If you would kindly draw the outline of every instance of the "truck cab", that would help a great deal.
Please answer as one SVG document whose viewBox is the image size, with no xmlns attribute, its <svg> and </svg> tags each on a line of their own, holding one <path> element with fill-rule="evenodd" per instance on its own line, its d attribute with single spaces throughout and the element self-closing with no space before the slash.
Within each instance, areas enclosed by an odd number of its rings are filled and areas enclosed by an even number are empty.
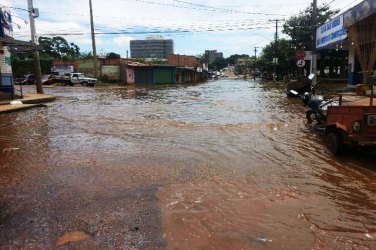
<svg viewBox="0 0 376 250">
<path fill-rule="evenodd" d="M 83 73 L 70 73 L 70 80 L 72 84 L 80 84 L 84 86 L 90 86 L 94 87 L 97 82 L 97 79 L 93 78 L 86 77 Z"/>
</svg>

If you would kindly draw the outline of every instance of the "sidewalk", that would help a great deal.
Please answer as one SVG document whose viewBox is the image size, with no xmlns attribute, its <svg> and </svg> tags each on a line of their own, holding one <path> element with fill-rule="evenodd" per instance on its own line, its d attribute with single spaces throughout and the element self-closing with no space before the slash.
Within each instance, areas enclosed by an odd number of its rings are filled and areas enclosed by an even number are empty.
<svg viewBox="0 0 376 250">
<path fill-rule="evenodd" d="M 23 98 L 19 98 L 12 100 L 0 101 L 0 114 L 5 113 L 13 112 L 27 109 L 35 107 L 39 107 L 44 106 L 43 103 L 48 102 L 54 101 L 56 99 L 54 96 L 45 94 L 41 94 L 25 93 L 24 95 L 23 93 Z M 20 101 L 23 103 L 21 104 L 9 104 L 13 101 Z"/>
</svg>

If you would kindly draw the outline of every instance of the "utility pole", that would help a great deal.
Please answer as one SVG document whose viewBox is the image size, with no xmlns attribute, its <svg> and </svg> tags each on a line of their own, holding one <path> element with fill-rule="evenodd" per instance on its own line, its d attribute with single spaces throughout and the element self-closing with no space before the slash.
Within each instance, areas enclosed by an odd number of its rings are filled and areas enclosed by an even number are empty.
<svg viewBox="0 0 376 250">
<path fill-rule="evenodd" d="M 260 48 L 258 47 L 254 47 L 255 56 L 254 67 L 254 81 L 256 78 L 256 62 L 257 60 L 256 61 L 257 57 L 257 53 L 256 55 L 257 51 L 257 48 Z"/>
<path fill-rule="evenodd" d="M 270 20 L 268 21 L 272 21 L 274 22 L 275 20 L 276 26 L 275 38 L 274 55 L 273 61 L 274 67 L 274 78 L 278 77 L 277 76 L 276 68 L 277 64 L 277 53 L 278 45 L 277 47 L 278 39 L 278 22 L 283 21 L 285 20 L 283 19 L 272 19 L 274 20 Z M 276 80 L 274 79 L 273 79 L 274 81 Z"/>
<path fill-rule="evenodd" d="M 38 12 L 33 8 L 33 4 L 32 0 L 27 0 L 28 2 L 28 8 L 30 25 L 31 35 L 31 42 L 36 45 L 38 44 L 38 41 L 36 33 L 35 22 L 34 18 L 38 17 Z M 37 93 L 42 94 L 43 94 L 43 89 L 41 81 L 41 71 L 40 60 L 39 51 L 34 51 L 33 54 L 35 70 L 36 82 L 36 87 Z"/>
<path fill-rule="evenodd" d="M 317 75 L 317 64 L 316 45 L 316 39 L 317 19 L 317 0 L 313 0 L 312 7 L 313 7 L 312 14 L 312 37 L 311 62 L 311 73 L 313 73 L 315 75 L 313 79 L 312 80 L 312 84 L 313 86 L 316 85 Z"/>
<path fill-rule="evenodd" d="M 97 61 L 96 46 L 95 37 L 94 28 L 93 13 L 92 6 L 92 2 L 93 1 L 89 0 L 90 12 L 91 29 L 92 43 L 93 56 L 94 64 L 94 74 L 95 78 L 98 78 L 98 66 Z"/>
</svg>

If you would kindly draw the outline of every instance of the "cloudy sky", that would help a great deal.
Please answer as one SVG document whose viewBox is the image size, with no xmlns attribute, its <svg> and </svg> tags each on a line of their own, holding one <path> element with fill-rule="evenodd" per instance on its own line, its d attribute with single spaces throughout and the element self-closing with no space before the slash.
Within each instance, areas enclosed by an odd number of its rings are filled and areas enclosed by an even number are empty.
<svg viewBox="0 0 376 250">
<path fill-rule="evenodd" d="M 97 53 L 101 55 L 110 52 L 114 52 L 126 57 L 129 46 L 129 39 L 143 39 L 148 36 L 161 35 L 168 39 L 174 40 L 176 54 L 195 55 L 203 54 L 205 50 L 216 50 L 224 53 L 225 57 L 235 54 L 254 54 L 254 47 L 259 47 L 259 51 L 274 38 L 275 30 L 275 19 L 286 19 L 309 6 L 313 0 L 172 0 L 92 0 L 96 35 Z M 34 8 L 38 8 L 40 15 L 36 20 L 37 36 L 62 36 L 69 42 L 73 42 L 81 48 L 81 52 L 91 52 L 90 19 L 89 0 L 33 0 Z M 1 5 L 11 7 L 14 25 L 14 38 L 25 41 L 30 40 L 30 31 L 29 24 L 24 21 L 28 20 L 27 5 L 27 0 L 0 0 Z M 360 0 L 318 0 L 318 5 L 328 4 L 332 9 L 344 11 L 362 1 Z M 287 36 L 279 32 L 279 38 Z"/>
</svg>

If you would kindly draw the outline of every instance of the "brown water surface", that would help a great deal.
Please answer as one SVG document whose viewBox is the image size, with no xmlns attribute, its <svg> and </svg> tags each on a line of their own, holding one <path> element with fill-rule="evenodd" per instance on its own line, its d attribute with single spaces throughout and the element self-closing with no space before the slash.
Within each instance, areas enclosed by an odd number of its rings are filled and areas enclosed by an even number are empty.
<svg viewBox="0 0 376 250">
<path fill-rule="evenodd" d="M 45 88 L 45 92 L 57 96 L 57 100 L 46 107 L 16 113 L 0 115 L 0 249 L 43 249 L 57 247 L 71 249 L 257 249 L 371 249 L 376 247 L 376 198 L 375 165 L 376 149 L 358 148 L 349 150 L 345 156 L 335 157 L 325 148 L 324 137 L 305 128 L 304 110 L 299 99 L 287 99 L 282 85 L 249 81 L 219 80 L 197 85 L 179 86 L 101 87 L 92 88 L 64 87 Z"/>
</svg>

